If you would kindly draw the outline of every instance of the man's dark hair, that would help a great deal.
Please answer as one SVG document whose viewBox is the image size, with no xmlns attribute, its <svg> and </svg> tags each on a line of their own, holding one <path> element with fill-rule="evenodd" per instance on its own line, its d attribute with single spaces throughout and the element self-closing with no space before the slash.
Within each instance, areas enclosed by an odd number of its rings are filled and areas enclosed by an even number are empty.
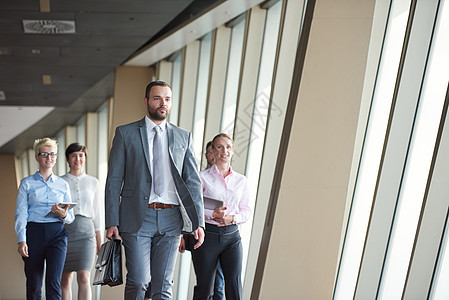
<svg viewBox="0 0 449 300">
<path fill-rule="evenodd" d="M 212 141 L 209 141 L 206 146 L 206 151 L 207 149 L 208 148 L 211 146 L 212 146 Z"/>
<path fill-rule="evenodd" d="M 156 80 L 149 83 L 146 88 L 145 94 L 145 98 L 148 99 L 150 92 L 152 87 L 155 86 L 169 87 L 171 90 L 171 86 L 167 83 L 163 81 Z"/>
<path fill-rule="evenodd" d="M 86 147 L 78 143 L 71 143 L 67 148 L 65 152 L 66 159 L 68 160 L 71 153 L 80 151 L 85 153 L 86 158 L 87 156 L 87 151 Z"/>
</svg>

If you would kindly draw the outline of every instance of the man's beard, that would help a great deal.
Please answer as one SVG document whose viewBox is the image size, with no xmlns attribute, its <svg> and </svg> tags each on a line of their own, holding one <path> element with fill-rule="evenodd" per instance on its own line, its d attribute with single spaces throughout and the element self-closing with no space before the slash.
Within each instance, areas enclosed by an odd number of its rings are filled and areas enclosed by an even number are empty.
<svg viewBox="0 0 449 300">
<path fill-rule="evenodd" d="M 168 110 L 166 108 L 166 114 L 163 114 L 159 113 L 157 109 L 153 110 L 148 106 L 147 105 L 147 109 L 150 119 L 161 121 L 165 120 L 167 118 L 168 114 Z"/>
</svg>

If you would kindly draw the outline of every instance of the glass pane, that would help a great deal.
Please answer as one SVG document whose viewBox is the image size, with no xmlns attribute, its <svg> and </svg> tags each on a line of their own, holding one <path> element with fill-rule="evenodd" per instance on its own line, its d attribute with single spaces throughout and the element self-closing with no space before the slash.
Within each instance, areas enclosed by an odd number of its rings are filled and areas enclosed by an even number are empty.
<svg viewBox="0 0 449 300">
<path fill-rule="evenodd" d="M 53 169 L 56 175 L 61 176 L 65 174 L 66 172 L 66 166 L 65 151 L 65 137 L 64 130 L 60 130 L 57 135 L 56 137 L 58 145 L 58 154 L 57 158 L 56 165 Z"/>
<path fill-rule="evenodd" d="M 30 171 L 28 165 L 28 158 L 27 151 L 25 151 L 20 157 L 21 166 L 22 178 L 26 177 L 30 175 Z"/>
<path fill-rule="evenodd" d="M 171 84 L 172 90 L 172 98 L 173 100 L 171 112 L 168 118 L 168 121 L 172 123 L 177 125 L 178 123 L 179 105 L 180 98 L 181 78 L 181 68 L 182 56 L 182 52 L 179 52 L 179 53 L 176 57 L 173 62 L 172 69 L 173 67 L 173 75 Z"/>
<path fill-rule="evenodd" d="M 337 282 L 335 294 L 335 299 L 352 299 L 354 294 L 367 229 L 379 167 L 394 89 L 407 22 L 410 4 L 410 0 L 396 0 L 392 4 L 386 32 L 380 65 L 369 118 L 357 182 L 354 193 L 352 205 Z"/>
<path fill-rule="evenodd" d="M 226 78 L 226 83 L 221 123 L 221 127 L 220 131 L 229 134 L 232 138 L 234 127 L 234 123 L 236 108 L 237 95 L 239 86 L 241 62 L 243 47 L 243 42 L 245 26 L 245 20 L 243 20 L 232 28 L 228 66 Z"/>
<path fill-rule="evenodd" d="M 85 139 L 85 119 L 83 115 L 76 124 L 77 138 L 77 142 L 83 145 L 85 145 L 86 144 Z"/>
<path fill-rule="evenodd" d="M 98 113 L 98 154 L 97 159 L 98 167 L 97 169 L 100 186 L 100 190 L 104 192 L 106 180 L 108 167 L 107 165 L 109 145 L 108 140 L 108 101 L 105 101 L 100 107 L 97 111 Z M 92 291 L 92 300 L 101 300 L 101 286 L 93 286 Z M 102 220 L 101 224 L 104 224 L 104 210 L 102 213 Z M 101 197 L 104 197 L 103 193 L 101 193 Z"/>
<path fill-rule="evenodd" d="M 449 292 L 449 250 L 448 239 L 449 231 L 448 227 L 449 227 L 448 221 L 449 211 L 446 217 L 446 224 L 444 232 L 444 238 L 443 238 L 441 251 L 439 256 L 437 264 L 437 268 L 434 279 L 432 283 L 432 287 L 430 297 L 430 299 L 438 300 L 441 299 L 447 299 Z"/>
<path fill-rule="evenodd" d="M 432 43 L 429 63 L 425 76 L 423 89 L 416 118 L 412 139 L 397 210 L 395 218 L 383 276 L 381 282 L 380 294 L 382 299 L 388 299 L 401 298 L 409 264 L 410 257 L 415 238 L 416 230 L 420 214 L 432 158 L 442 110 L 445 98 L 447 86 L 449 79 L 449 20 L 448 6 L 445 1 L 440 10 L 435 35 Z"/>
<path fill-rule="evenodd" d="M 248 159 L 246 167 L 246 174 L 251 191 L 256 191 L 258 186 L 260 169 L 262 157 L 270 97 L 276 52 L 282 6 L 282 1 L 278 1 L 277 3 L 268 9 L 266 19 L 259 74 L 254 106 L 245 108 L 245 113 L 252 115 L 251 133 L 248 154 Z M 240 231 L 242 237 L 244 254 L 243 265 L 246 265 L 250 237 L 251 235 L 252 221 L 250 220 L 241 226 Z M 255 195 L 251 195 L 251 202 L 255 204 Z M 243 268 L 243 279 L 245 272 L 245 268 Z"/>
<path fill-rule="evenodd" d="M 208 89 L 209 70 L 210 65 L 212 38 L 212 31 L 201 39 L 199 60 L 198 75 L 193 122 L 193 132 L 194 152 L 197 163 L 200 165 L 202 150 L 202 143 L 203 139 L 205 118 Z M 191 264 L 191 255 L 189 251 L 179 254 L 179 271 L 177 295 L 177 299 L 182 300 L 187 300 L 188 296 L 189 283 Z"/>
<path fill-rule="evenodd" d="M 255 100 L 254 107 L 245 108 L 245 113 L 252 114 L 251 135 L 251 139 L 249 147 L 248 159 L 246 175 L 250 181 L 251 186 L 256 190 L 259 175 L 266 125 L 267 120 L 273 74 L 280 20 L 282 5 L 282 1 L 279 1 L 267 11 L 264 39 L 260 64 L 259 75 Z"/>
<path fill-rule="evenodd" d="M 98 170 L 98 178 L 100 182 L 100 187 L 104 188 L 107 172 L 108 147 L 108 100 L 98 109 Z"/>
<path fill-rule="evenodd" d="M 212 32 L 210 32 L 201 40 L 200 51 L 198 75 L 196 95 L 194 116 L 193 123 L 193 136 L 195 157 L 197 162 L 201 162 L 202 146 L 204 131 L 205 118 L 208 90 L 209 70 L 210 66 L 211 50 Z"/>
</svg>

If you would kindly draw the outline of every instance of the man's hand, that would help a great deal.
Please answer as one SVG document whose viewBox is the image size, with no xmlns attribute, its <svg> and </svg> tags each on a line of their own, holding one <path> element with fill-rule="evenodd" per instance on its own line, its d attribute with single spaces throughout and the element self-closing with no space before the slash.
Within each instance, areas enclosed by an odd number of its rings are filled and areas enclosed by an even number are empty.
<svg viewBox="0 0 449 300">
<path fill-rule="evenodd" d="M 197 242 L 194 246 L 194 249 L 196 249 L 200 247 L 203 244 L 205 235 L 204 230 L 202 227 L 198 227 L 193 233 L 194 233 L 194 237 Z"/>
<path fill-rule="evenodd" d="M 112 227 L 108 227 L 106 232 L 106 236 L 108 239 L 112 239 L 113 235 L 116 239 L 121 239 L 119 235 L 118 227 L 116 226 L 110 226 Z"/>
<path fill-rule="evenodd" d="M 98 255 L 101 247 L 102 242 L 102 238 L 101 231 L 97 231 L 95 232 L 96 236 L 96 240 L 97 250 L 96 254 Z"/>
<path fill-rule="evenodd" d="M 186 249 L 186 245 L 184 237 L 185 236 L 181 236 L 180 240 L 180 244 L 178 250 L 180 251 L 178 252 L 184 253 Z"/>
<path fill-rule="evenodd" d="M 29 257 L 28 252 L 28 247 L 25 241 L 21 241 L 23 242 L 20 242 L 18 247 L 18 251 L 22 257 Z"/>
</svg>

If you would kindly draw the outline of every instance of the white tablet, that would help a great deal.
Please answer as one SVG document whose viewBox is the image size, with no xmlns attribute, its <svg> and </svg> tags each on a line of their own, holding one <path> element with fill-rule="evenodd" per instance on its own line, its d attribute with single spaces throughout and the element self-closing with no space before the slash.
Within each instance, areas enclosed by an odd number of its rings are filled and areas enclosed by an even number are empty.
<svg viewBox="0 0 449 300">
<path fill-rule="evenodd" d="M 70 207 L 68 208 L 69 210 L 72 209 L 75 205 L 76 207 L 77 203 L 69 202 L 62 202 L 58 204 L 59 207 L 64 208 L 68 205 Z"/>
<path fill-rule="evenodd" d="M 224 202 L 221 200 L 216 199 L 205 196 L 203 196 L 204 203 L 204 207 L 205 209 L 214 210 L 219 207 L 223 207 L 224 206 Z"/>
<path fill-rule="evenodd" d="M 72 209 L 73 207 L 77 205 L 77 203 L 67 202 L 62 202 L 58 204 L 59 207 L 64 208 L 68 205 L 69 206 L 68 210 Z M 51 212 L 48 212 L 46 216 L 57 216 L 57 215 L 50 211 Z"/>
</svg>

